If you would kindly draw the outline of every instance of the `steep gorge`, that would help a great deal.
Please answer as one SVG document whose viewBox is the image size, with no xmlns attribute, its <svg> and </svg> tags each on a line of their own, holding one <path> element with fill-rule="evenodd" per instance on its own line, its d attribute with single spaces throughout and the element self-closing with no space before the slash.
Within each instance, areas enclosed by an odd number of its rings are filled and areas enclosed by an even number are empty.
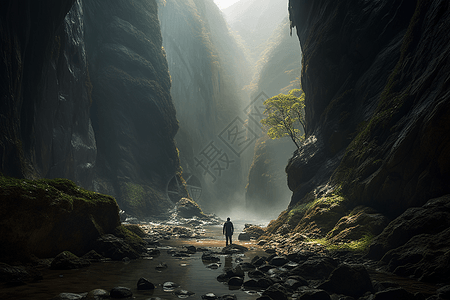
<svg viewBox="0 0 450 300">
<path fill-rule="evenodd" d="M 170 81 L 165 54 L 161 47 L 162 42 L 156 1 L 78 1 L 60 2 L 46 1 L 41 5 L 27 1 L 19 4 L 11 1 L 2 2 L 2 52 L 4 56 L 2 72 L 1 147 L 1 172 L 5 175 L 30 178 L 68 178 L 89 189 L 115 196 L 123 210 L 142 216 L 160 213 L 172 205 L 167 201 L 165 192 L 167 183 L 179 170 L 179 160 L 174 141 L 178 126 L 170 94 Z"/>
<path fill-rule="evenodd" d="M 164 47 L 166 52 L 172 83 L 171 93 L 180 125 L 180 129 L 176 137 L 177 145 L 180 151 L 181 165 L 186 178 L 193 175 L 198 179 L 202 189 L 200 198 L 196 199 L 206 211 L 220 212 L 224 213 L 232 207 L 239 205 L 245 186 L 245 179 L 251 154 L 251 147 L 241 153 L 241 149 L 237 147 L 235 139 L 228 140 L 227 136 L 235 134 L 234 128 L 242 132 L 244 123 L 238 120 L 245 120 L 244 107 L 246 96 L 242 89 L 248 83 L 250 76 L 250 68 L 243 51 L 229 31 L 221 12 L 212 0 L 161 0 L 159 13 Z"/>
<path fill-rule="evenodd" d="M 445 269 L 449 245 L 441 242 L 448 231 L 447 226 L 430 227 L 426 225 L 441 214 L 448 216 L 449 136 L 445 133 L 449 126 L 448 112 L 449 104 L 449 56 L 450 46 L 448 38 L 450 7 L 448 2 L 436 0 L 412 1 L 315 1 L 289 0 L 291 25 L 295 27 L 302 47 L 302 87 L 306 94 L 307 140 L 291 159 L 286 168 L 289 188 L 293 191 L 290 206 L 267 228 L 273 237 L 300 233 L 310 237 L 325 237 L 330 242 L 343 242 L 360 239 L 365 235 L 380 235 L 374 239 L 369 251 L 370 257 L 383 260 L 391 272 L 424 280 L 445 281 L 449 276 Z M 391 220 L 401 215 L 380 233 L 384 226 L 379 213 Z"/>
</svg>

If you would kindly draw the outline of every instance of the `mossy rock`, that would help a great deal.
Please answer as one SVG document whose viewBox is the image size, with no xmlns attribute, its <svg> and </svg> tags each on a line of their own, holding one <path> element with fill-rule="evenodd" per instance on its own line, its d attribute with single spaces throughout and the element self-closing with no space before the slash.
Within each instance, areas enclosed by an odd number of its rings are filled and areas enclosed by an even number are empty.
<svg viewBox="0 0 450 300">
<path fill-rule="evenodd" d="M 119 208 L 114 198 L 86 190 L 76 185 L 72 181 L 65 179 L 52 179 L 28 180 L 1 176 L 0 181 L 0 233 L 2 237 L 2 242 L 0 246 L 0 258 L 24 258 L 33 254 L 40 258 L 46 258 L 53 257 L 66 250 L 80 256 L 92 249 L 93 243 L 100 235 L 113 232 L 120 224 L 119 213 Z"/>
<path fill-rule="evenodd" d="M 188 198 L 181 198 L 176 204 L 176 206 L 177 212 L 180 217 L 187 218 L 191 218 L 195 217 L 202 218 L 207 218 L 198 204 L 192 200 Z"/>
<path fill-rule="evenodd" d="M 118 237 L 123 239 L 126 243 L 130 245 L 131 248 L 138 253 L 143 253 L 146 249 L 147 244 L 136 232 L 135 234 L 136 228 L 137 226 L 122 225 L 117 227 L 114 231 L 114 235 Z M 142 233 L 141 231 L 140 234 Z"/>
</svg>

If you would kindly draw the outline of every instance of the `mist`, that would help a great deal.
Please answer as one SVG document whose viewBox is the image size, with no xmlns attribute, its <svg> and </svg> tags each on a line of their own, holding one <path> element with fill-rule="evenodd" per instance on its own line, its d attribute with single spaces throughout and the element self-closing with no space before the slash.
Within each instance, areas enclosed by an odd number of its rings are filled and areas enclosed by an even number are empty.
<svg viewBox="0 0 450 300">
<path fill-rule="evenodd" d="M 299 87 L 300 62 L 301 56 L 297 38 L 288 39 L 289 30 L 287 5 L 284 0 L 260 1 L 238 1 L 222 10 L 211 0 L 195 1 L 166 0 L 160 7 L 159 12 L 164 49 L 167 57 L 172 86 L 171 93 L 180 127 L 175 138 L 184 175 L 198 179 L 201 195 L 191 196 L 207 213 L 214 213 L 223 218 L 230 216 L 262 220 L 269 220 L 277 217 L 280 212 L 286 208 L 290 200 L 291 192 L 288 188 L 284 168 L 296 147 L 280 140 L 260 144 L 267 137 L 259 122 L 263 118 L 264 100 L 288 89 Z M 262 174 L 249 176 L 252 168 L 264 169 Z M 266 152 L 265 161 L 258 161 L 259 151 Z M 263 186 L 267 190 L 263 193 L 256 194 L 252 191 Z M 292 55 L 297 55 L 299 59 L 292 59 Z M 266 78 L 275 78 L 270 83 Z"/>
</svg>

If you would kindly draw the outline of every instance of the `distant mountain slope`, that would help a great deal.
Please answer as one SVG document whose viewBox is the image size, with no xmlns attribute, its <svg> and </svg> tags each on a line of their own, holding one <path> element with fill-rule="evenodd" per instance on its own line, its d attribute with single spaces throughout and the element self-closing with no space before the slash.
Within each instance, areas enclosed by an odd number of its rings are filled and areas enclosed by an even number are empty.
<svg viewBox="0 0 450 300">
<path fill-rule="evenodd" d="M 244 118 L 242 110 L 244 95 L 242 89 L 250 80 L 250 70 L 243 51 L 230 33 L 221 12 L 212 0 L 166 0 L 161 3 L 159 13 L 163 38 L 163 44 L 167 57 L 172 83 L 171 93 L 177 112 L 180 128 L 176 138 L 179 150 L 183 172 L 193 174 L 201 181 L 203 192 L 200 202 L 204 209 L 216 211 L 230 206 L 227 201 L 238 201 L 233 195 L 238 192 L 243 193 L 245 185 L 245 164 L 240 162 L 241 158 L 231 151 L 218 137 L 237 116 Z M 209 146 L 219 151 L 221 156 L 226 154 L 230 163 L 207 161 L 203 151 Z"/>
<path fill-rule="evenodd" d="M 286 0 L 242 0 L 223 10 L 224 15 L 232 30 L 240 36 L 248 49 L 252 49 L 250 53 L 251 62 L 255 63 L 263 49 L 263 45 L 272 34 L 274 30 L 288 14 L 287 4 Z"/>
</svg>

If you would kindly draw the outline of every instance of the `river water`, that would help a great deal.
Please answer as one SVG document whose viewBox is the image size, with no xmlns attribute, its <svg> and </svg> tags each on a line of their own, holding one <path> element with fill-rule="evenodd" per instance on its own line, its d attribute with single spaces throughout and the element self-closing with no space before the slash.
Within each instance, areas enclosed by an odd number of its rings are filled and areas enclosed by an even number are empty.
<svg viewBox="0 0 450 300">
<path fill-rule="evenodd" d="M 220 296 L 227 294 L 235 294 L 239 300 L 252 300 L 258 298 L 262 292 L 256 290 L 234 289 L 216 280 L 217 276 L 223 273 L 224 268 L 232 267 L 237 264 L 236 259 L 248 262 L 256 255 L 267 255 L 262 249 L 253 242 L 235 241 L 233 242 L 246 247 L 250 250 L 244 254 L 226 255 L 220 255 L 221 263 L 219 269 L 210 269 L 201 259 L 202 251 L 185 258 L 176 258 L 167 252 L 176 247 L 191 245 L 219 252 L 226 245 L 221 226 L 204 226 L 205 236 L 200 239 L 179 239 L 161 240 L 160 255 L 151 259 L 140 259 L 127 262 L 112 262 L 95 263 L 84 269 L 59 271 L 46 268 L 42 270 L 43 280 L 16 287 L 0 286 L 0 299 L 5 300 L 27 299 L 48 300 L 62 293 L 74 293 L 81 294 L 98 288 L 110 291 L 113 287 L 122 286 L 132 289 L 134 299 L 141 300 L 157 297 L 164 299 L 181 299 L 171 291 L 164 291 L 162 285 L 166 282 L 176 282 L 181 289 L 196 293 L 185 299 L 201 299 L 201 296 L 210 293 Z M 421 292 L 427 294 L 434 294 L 437 286 L 418 282 L 414 280 L 375 271 L 375 269 L 369 270 L 372 279 L 379 281 L 391 281 L 399 284 L 411 293 Z M 157 286 L 154 291 L 138 291 L 136 287 L 138 281 L 142 276 Z M 237 231 L 233 237 L 237 240 L 238 232 L 244 228 L 244 222 L 234 222 Z M 160 272 L 154 268 L 161 263 L 166 263 L 168 267 Z"/>
<path fill-rule="evenodd" d="M 0 299 L 50 299 L 62 293 L 84 293 L 98 288 L 110 291 L 113 287 L 120 286 L 127 287 L 132 290 L 134 299 L 148 299 L 152 297 L 159 297 L 163 299 L 181 299 L 171 291 L 167 292 L 163 290 L 162 285 L 168 281 L 178 283 L 181 289 L 196 293 L 186 299 L 200 299 L 203 294 L 211 293 L 220 296 L 227 294 L 235 294 L 239 300 L 256 299 L 261 295 L 256 291 L 240 289 L 232 289 L 227 285 L 219 282 L 215 279 L 222 273 L 224 268 L 233 266 L 237 264 L 236 259 L 240 258 L 248 262 L 256 255 L 264 255 L 262 249 L 253 242 L 234 241 L 234 243 L 245 246 L 251 250 L 244 254 L 231 256 L 221 255 L 221 266 L 217 269 L 208 269 L 201 259 L 202 251 L 185 258 L 174 258 L 167 250 L 184 245 L 192 245 L 198 247 L 210 248 L 219 252 L 225 244 L 221 226 L 204 226 L 205 238 L 199 239 L 174 239 L 161 241 L 160 255 L 151 259 L 140 259 L 127 262 L 113 262 L 95 263 L 88 267 L 76 270 L 67 270 L 63 271 L 46 269 L 42 270 L 44 280 L 15 287 L 1 287 L 0 292 Z M 142 277 L 147 279 L 158 287 L 153 291 L 138 291 L 136 287 L 138 279 Z M 169 267 L 161 272 L 154 268 L 161 263 L 166 263 Z M 237 233 L 233 237 L 237 240 Z"/>
</svg>

